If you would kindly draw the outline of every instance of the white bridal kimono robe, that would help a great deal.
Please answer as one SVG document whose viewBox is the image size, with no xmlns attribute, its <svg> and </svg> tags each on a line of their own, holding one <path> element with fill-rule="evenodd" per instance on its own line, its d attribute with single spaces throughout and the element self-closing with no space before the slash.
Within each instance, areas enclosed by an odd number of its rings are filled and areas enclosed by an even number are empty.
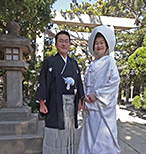
<svg viewBox="0 0 146 154">
<path fill-rule="evenodd" d="M 85 103 L 85 110 L 86 114 L 84 118 L 82 131 L 81 134 L 79 147 L 78 154 L 120 154 L 120 148 L 118 144 L 117 137 L 117 133 L 116 112 L 116 108 L 118 93 L 118 89 L 120 81 L 119 73 L 118 72 L 117 67 L 114 60 L 112 56 L 106 55 L 108 56 L 104 56 L 98 60 L 92 61 L 94 62 L 90 65 L 86 75 L 85 76 L 85 83 L 86 93 L 87 95 L 94 94 L 95 94 L 98 99 L 95 103 Z"/>
</svg>

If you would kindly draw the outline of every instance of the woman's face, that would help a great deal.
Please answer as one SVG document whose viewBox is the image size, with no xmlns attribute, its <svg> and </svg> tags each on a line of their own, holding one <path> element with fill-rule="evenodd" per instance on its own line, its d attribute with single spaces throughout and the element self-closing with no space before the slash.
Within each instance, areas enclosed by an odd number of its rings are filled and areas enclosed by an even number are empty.
<svg viewBox="0 0 146 154">
<path fill-rule="evenodd" d="M 98 60 L 99 59 L 104 56 L 105 56 L 105 55 L 107 48 L 105 40 L 101 35 L 99 38 L 98 36 L 95 40 L 94 47 L 94 51 L 97 56 Z"/>
</svg>

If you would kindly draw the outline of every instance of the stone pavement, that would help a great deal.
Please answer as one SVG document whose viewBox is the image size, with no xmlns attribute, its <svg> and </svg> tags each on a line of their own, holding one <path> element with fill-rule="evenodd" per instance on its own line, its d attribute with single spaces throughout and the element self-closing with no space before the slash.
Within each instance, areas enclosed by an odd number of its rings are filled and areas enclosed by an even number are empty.
<svg viewBox="0 0 146 154">
<path fill-rule="evenodd" d="M 132 111 L 129 111 L 125 109 L 121 109 L 120 106 L 117 106 L 117 112 L 118 124 L 119 142 L 121 149 L 122 153 L 120 154 L 146 154 L 146 120 L 138 118 L 137 116 L 133 117 L 128 114 Z"/>
</svg>

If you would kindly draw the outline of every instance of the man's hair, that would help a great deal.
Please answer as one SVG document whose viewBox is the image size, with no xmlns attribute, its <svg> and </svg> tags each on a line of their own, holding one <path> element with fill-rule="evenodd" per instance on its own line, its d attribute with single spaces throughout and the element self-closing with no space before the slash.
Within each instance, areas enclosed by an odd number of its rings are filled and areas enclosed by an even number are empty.
<svg viewBox="0 0 146 154">
<path fill-rule="evenodd" d="M 62 34 L 64 34 L 68 36 L 69 38 L 69 42 L 70 40 L 70 36 L 68 32 L 66 31 L 61 31 L 57 33 L 55 37 L 55 42 L 57 42 L 58 36 Z"/>
</svg>

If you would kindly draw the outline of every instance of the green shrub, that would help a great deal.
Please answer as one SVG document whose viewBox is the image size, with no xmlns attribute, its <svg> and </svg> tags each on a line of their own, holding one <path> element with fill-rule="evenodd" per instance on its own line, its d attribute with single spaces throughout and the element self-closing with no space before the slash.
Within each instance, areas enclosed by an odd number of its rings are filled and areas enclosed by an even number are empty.
<svg viewBox="0 0 146 154">
<path fill-rule="evenodd" d="M 140 100 L 140 96 L 136 95 L 133 100 L 132 103 L 136 109 L 139 109 L 142 105 L 141 101 Z"/>
<path fill-rule="evenodd" d="M 142 108 L 145 109 L 146 109 L 146 86 L 144 89 L 143 102 Z"/>
</svg>

